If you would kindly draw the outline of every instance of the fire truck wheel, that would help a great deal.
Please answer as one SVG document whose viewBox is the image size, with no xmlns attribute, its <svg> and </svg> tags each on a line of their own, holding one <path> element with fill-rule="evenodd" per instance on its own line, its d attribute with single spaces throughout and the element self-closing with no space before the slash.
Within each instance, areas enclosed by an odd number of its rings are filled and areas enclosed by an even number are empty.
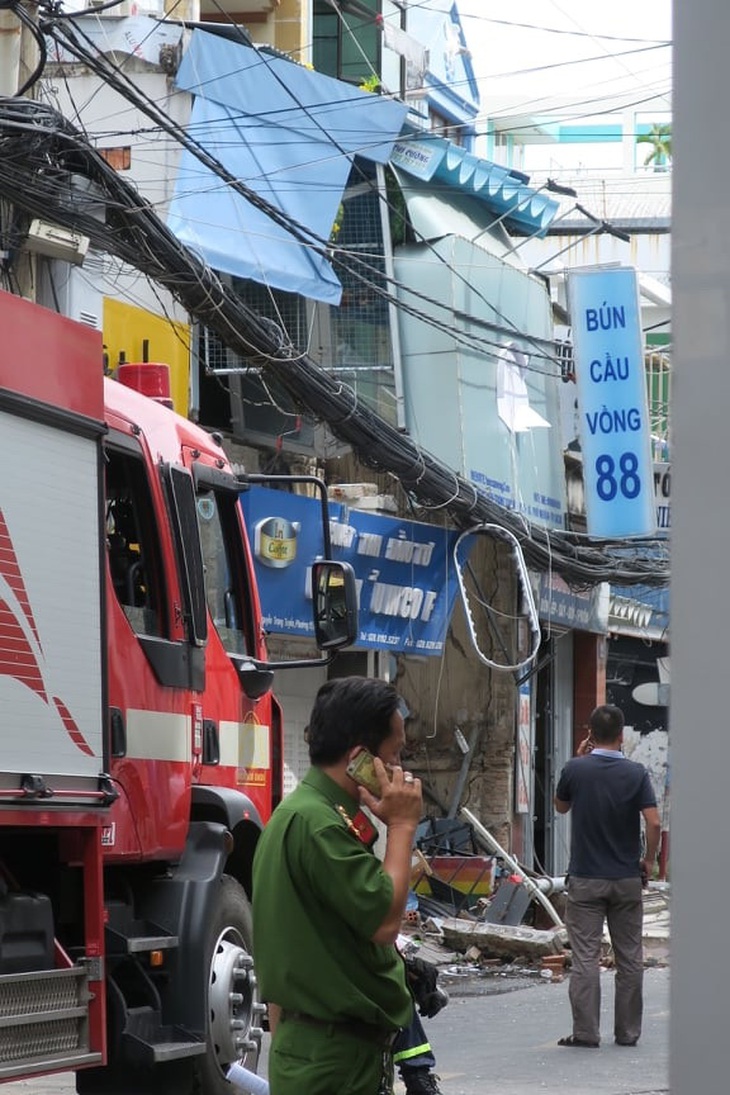
<svg viewBox="0 0 730 1095">
<path fill-rule="evenodd" d="M 206 946 L 209 957 L 208 992 L 209 1025 L 207 1034 L 208 1052 L 195 1062 L 195 1095 L 230 1095 L 231 1087 L 226 1078 L 227 1067 L 234 1061 L 242 1061 L 250 1070 L 256 1070 L 263 1032 L 260 1023 L 265 1007 L 259 1002 L 252 956 L 252 916 L 250 904 L 242 886 L 231 876 L 222 876 L 220 895 L 209 926 Z"/>
</svg>

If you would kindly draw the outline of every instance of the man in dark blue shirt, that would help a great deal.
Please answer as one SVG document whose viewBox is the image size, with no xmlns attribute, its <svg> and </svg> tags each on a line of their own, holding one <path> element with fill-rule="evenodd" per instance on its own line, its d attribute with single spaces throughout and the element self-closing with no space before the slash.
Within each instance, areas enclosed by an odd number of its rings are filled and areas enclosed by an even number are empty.
<svg viewBox="0 0 730 1095">
<path fill-rule="evenodd" d="M 600 1042 L 600 961 L 604 922 L 608 925 L 616 966 L 614 1021 L 614 1035 L 616 1044 L 634 1046 L 640 1038 L 643 1006 L 642 886 L 651 876 L 658 848 L 661 828 L 655 795 L 645 767 L 624 757 L 622 750 L 624 719 L 620 708 L 602 704 L 591 713 L 589 736 L 578 746 L 577 755 L 562 770 L 556 790 L 555 807 L 560 814 L 572 810 L 571 838 L 566 923 L 572 954 L 569 994 L 573 1019 L 573 1034 L 559 1040 L 561 1046 L 596 1048 Z M 641 856 L 641 817 L 645 827 L 645 852 Z"/>
</svg>

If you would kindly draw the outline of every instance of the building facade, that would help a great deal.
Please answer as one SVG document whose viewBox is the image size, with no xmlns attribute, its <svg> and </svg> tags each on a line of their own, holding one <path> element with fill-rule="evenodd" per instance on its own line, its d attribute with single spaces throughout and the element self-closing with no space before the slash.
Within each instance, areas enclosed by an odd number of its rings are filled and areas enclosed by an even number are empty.
<svg viewBox="0 0 730 1095">
<path fill-rule="evenodd" d="M 527 864 L 558 874 L 567 865 L 567 831 L 552 809 L 552 788 L 589 712 L 606 694 L 608 603 L 604 582 L 579 591 L 550 571 L 550 552 L 573 518 L 564 460 L 563 369 L 553 327 L 559 307 L 550 283 L 519 254 L 519 240 L 546 236 L 559 213 L 558 201 L 521 172 L 474 155 L 478 95 L 456 4 L 413 9 L 399 3 L 273 4 L 262 1 L 238 5 L 229 22 L 210 25 L 214 12 L 201 8 L 201 28 L 136 16 L 89 18 L 86 28 L 101 62 L 75 54 L 71 42 L 54 40 L 48 61 L 63 116 L 78 119 L 104 161 L 159 209 L 179 239 L 221 277 L 294 360 L 304 355 L 368 413 L 375 431 L 392 438 L 392 463 L 373 470 L 361 445 L 356 453 L 331 421 L 302 407 L 272 369 L 242 355 L 134 268 L 94 249 L 79 263 L 34 251 L 39 299 L 104 331 L 109 372 L 122 362 L 170 362 L 175 408 L 222 432 L 232 455 L 252 470 L 321 473 L 345 512 L 332 527 L 361 546 L 364 638 L 329 671 L 366 673 L 394 680 L 408 704 L 410 763 L 422 774 L 433 816 L 453 815 L 465 804 Z M 431 453 L 440 470 L 488 501 L 497 527 L 456 558 L 447 503 L 406 488 L 398 469 Z M 276 686 L 285 714 L 287 779 L 293 784 L 307 764 L 303 732 L 314 695 L 327 670 L 280 672 Z M 438 570 L 421 567 L 425 547 L 405 562 L 429 584 L 398 578 L 384 582 L 375 545 L 429 543 L 447 541 Z M 270 643 L 274 653 L 302 655 L 308 642 L 271 606 Z M 439 633 L 393 635 L 392 622 L 418 618 L 440 601 L 448 605 Z M 547 553 L 528 566 L 499 530 L 515 523 L 526 532 L 525 547 L 547 540 Z M 108 80 L 105 64 L 122 69 L 143 98 L 130 100 Z M 456 593 L 459 573 L 470 582 L 475 612 L 468 613 Z M 150 128 L 149 102 L 163 106 L 159 125 Z M 376 529 L 359 529 L 360 514 L 376 521 Z M 473 649 L 475 630 L 488 657 Z"/>
</svg>

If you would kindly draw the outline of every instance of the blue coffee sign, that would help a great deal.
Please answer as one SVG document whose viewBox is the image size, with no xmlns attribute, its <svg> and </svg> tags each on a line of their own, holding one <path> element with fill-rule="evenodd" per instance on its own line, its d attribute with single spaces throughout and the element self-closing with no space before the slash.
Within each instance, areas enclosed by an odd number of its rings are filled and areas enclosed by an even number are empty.
<svg viewBox="0 0 730 1095">
<path fill-rule="evenodd" d="M 653 535 L 656 521 L 647 391 L 636 272 L 630 267 L 580 269 L 569 274 L 569 292 L 579 412 L 588 535 L 603 539 Z"/>
<path fill-rule="evenodd" d="M 355 571 L 359 613 L 358 647 L 434 656 L 442 654 L 459 584 L 453 564 L 453 548 L 458 532 L 437 526 L 359 511 L 331 501 L 329 508 L 332 558 L 350 563 Z M 310 562 L 324 554 L 320 504 L 316 500 L 258 486 L 240 496 L 253 553 L 264 626 L 269 632 L 309 637 L 313 635 Z"/>
</svg>

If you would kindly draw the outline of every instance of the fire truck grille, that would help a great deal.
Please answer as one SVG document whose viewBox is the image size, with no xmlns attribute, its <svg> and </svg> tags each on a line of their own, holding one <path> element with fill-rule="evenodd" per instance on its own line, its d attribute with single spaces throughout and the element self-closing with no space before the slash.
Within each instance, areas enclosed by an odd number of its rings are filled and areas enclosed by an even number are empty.
<svg viewBox="0 0 730 1095">
<path fill-rule="evenodd" d="M 84 969 L 75 968 L 41 973 L 0 976 L 0 1074 L 3 1066 L 21 1060 L 28 1063 L 38 1059 L 81 1053 L 88 1051 L 88 1000 L 87 975 Z"/>
<path fill-rule="evenodd" d="M 0 1058 L 3 1062 L 57 1054 L 79 1048 L 79 1027 L 76 1021 L 71 1019 L 60 1021 L 49 1026 L 44 1023 L 34 1023 L 8 1030 L 0 1031 Z"/>
</svg>

